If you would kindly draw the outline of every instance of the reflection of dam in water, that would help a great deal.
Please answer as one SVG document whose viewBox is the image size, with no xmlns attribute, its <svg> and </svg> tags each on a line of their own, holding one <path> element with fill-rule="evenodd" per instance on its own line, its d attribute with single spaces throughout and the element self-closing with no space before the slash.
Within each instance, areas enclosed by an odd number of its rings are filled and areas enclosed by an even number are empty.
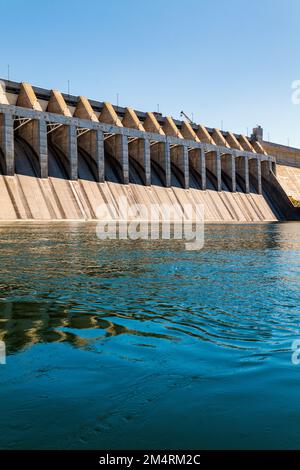
<svg viewBox="0 0 300 470">
<path fill-rule="evenodd" d="M 66 342 L 75 347 L 87 347 L 92 341 L 80 334 L 81 329 L 83 331 L 91 329 L 98 330 L 97 339 L 122 334 L 131 334 L 141 336 L 151 336 L 151 334 L 135 331 L 119 324 L 115 323 L 96 314 L 94 314 L 80 312 L 70 315 L 65 307 L 59 306 L 59 304 L 27 302 L 10 303 L 0 304 L 0 314 L 1 318 L 0 335 L 0 341 L 5 340 L 9 354 L 40 343 Z"/>
<path fill-rule="evenodd" d="M 110 105 L 64 95 L 58 92 L 33 88 L 29 85 L 5 82 L 6 88 L 0 92 L 0 197 L 1 201 L 0 220 L 96 220 L 98 207 L 103 204 L 109 204 L 115 210 L 110 213 L 111 219 L 121 219 L 123 215 L 118 212 L 118 200 L 124 195 L 130 204 L 156 206 L 157 216 L 161 221 L 164 205 L 174 208 L 175 218 L 195 220 L 201 204 L 204 208 L 205 220 L 216 221 L 249 222 L 299 218 L 297 210 L 293 207 L 276 176 L 276 159 L 267 153 L 258 139 L 251 140 L 244 136 L 196 125 L 192 123 L 165 118 L 157 113 L 143 113 Z M 192 208 L 190 214 L 186 209 L 187 205 Z"/>
</svg>

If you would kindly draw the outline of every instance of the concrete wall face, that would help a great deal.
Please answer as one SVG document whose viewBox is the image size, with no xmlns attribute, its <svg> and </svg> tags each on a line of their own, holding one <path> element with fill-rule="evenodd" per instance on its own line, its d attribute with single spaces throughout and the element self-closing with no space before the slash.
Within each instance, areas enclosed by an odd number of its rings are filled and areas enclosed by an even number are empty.
<svg viewBox="0 0 300 470">
<path fill-rule="evenodd" d="M 276 175 L 281 185 L 284 189 L 287 195 L 294 200 L 300 202 L 300 168 L 291 166 L 292 165 L 288 165 L 276 164 Z"/>
<path fill-rule="evenodd" d="M 84 133 L 78 137 L 78 147 L 83 149 L 93 160 L 96 166 L 96 181 L 100 182 L 104 182 L 105 178 L 105 159 L 104 142 L 104 138 L 103 131 L 99 130 L 91 130 Z"/>
<path fill-rule="evenodd" d="M 276 165 L 272 167 L 272 171 L 276 176 L 280 184 L 289 198 L 294 201 L 300 202 L 300 149 L 264 141 L 260 143 L 266 151 L 276 157 Z"/>
<path fill-rule="evenodd" d="M 170 149 L 170 145 L 168 141 L 164 141 L 166 142 L 162 142 L 154 143 L 151 147 L 151 159 L 159 165 L 163 169 L 164 179 L 164 184 L 167 188 L 171 186 L 171 164 Z"/>
<path fill-rule="evenodd" d="M 178 146 L 180 145 L 173 147 L 170 151 L 171 162 L 176 165 L 177 168 L 179 168 L 182 174 L 182 183 L 184 188 L 187 189 L 189 188 L 189 162 L 188 147 L 184 145 Z"/>
<path fill-rule="evenodd" d="M 237 156 L 235 163 L 236 170 L 236 174 L 240 177 L 241 185 L 243 189 L 246 193 L 250 193 L 249 168 L 249 162 L 248 158 L 238 157 Z"/>
<path fill-rule="evenodd" d="M 144 173 L 143 178 L 144 184 L 147 186 L 151 185 L 151 166 L 150 143 L 150 139 L 136 139 L 129 143 L 129 156 L 133 158 L 140 164 L 143 169 Z"/>
<path fill-rule="evenodd" d="M 269 142 L 263 141 L 262 140 L 261 144 L 268 154 L 272 155 L 276 157 L 276 163 L 284 165 L 292 166 L 296 168 L 300 168 L 300 149 L 295 148 Z"/>
<path fill-rule="evenodd" d="M 23 126 L 17 131 L 20 136 L 33 148 L 37 155 L 39 160 L 39 164 L 38 175 L 42 178 L 48 178 L 48 154 L 47 131 L 47 126 L 46 121 L 42 120 L 32 120 Z"/>
<path fill-rule="evenodd" d="M 78 179 L 78 164 L 77 141 L 77 131 L 76 126 L 71 124 L 71 125 L 62 126 L 56 130 L 52 133 L 50 138 L 52 143 L 62 150 L 67 159 L 68 165 L 68 174 L 70 179 L 74 180 Z"/>
<path fill-rule="evenodd" d="M 214 152 L 210 152 L 206 154 L 206 167 L 214 176 L 216 180 L 216 189 L 219 191 L 223 190 L 222 189 L 222 183 L 221 170 L 222 172 L 221 163 L 221 155 L 219 150 L 218 150 Z"/>
<path fill-rule="evenodd" d="M 151 184 L 151 157 L 150 144 L 150 140 L 148 139 L 139 139 L 139 154 L 142 155 L 143 160 L 144 164 L 145 178 L 145 184 L 148 186 L 152 185 Z"/>
<path fill-rule="evenodd" d="M 47 125 L 45 121 L 39 120 L 37 124 L 36 123 L 37 131 L 37 143 L 36 141 L 37 149 L 37 153 L 39 157 L 40 165 L 40 174 L 41 178 L 47 178 L 48 176 L 48 154 L 47 131 Z"/>
<path fill-rule="evenodd" d="M 223 154 L 221 160 L 222 174 L 224 173 L 229 182 L 229 187 L 232 192 L 236 192 L 236 176 L 235 159 L 234 155 L 229 154 L 225 154 L 224 156 Z"/>
</svg>

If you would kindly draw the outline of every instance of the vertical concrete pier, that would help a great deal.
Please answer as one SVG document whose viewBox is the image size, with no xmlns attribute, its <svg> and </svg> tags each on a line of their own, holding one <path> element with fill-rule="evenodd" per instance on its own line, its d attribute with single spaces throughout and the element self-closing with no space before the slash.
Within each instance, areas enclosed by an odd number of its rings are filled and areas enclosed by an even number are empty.
<svg viewBox="0 0 300 470">
<path fill-rule="evenodd" d="M 14 175 L 15 166 L 14 163 L 14 120 L 12 115 L 8 112 L 0 115 L 0 146 L 2 151 L 4 155 L 5 163 L 5 170 L 6 174 L 11 176 Z"/>
<path fill-rule="evenodd" d="M 184 188 L 187 189 L 189 188 L 189 164 L 188 147 L 185 145 L 184 145 L 180 147 L 180 151 L 181 157 L 180 156 L 181 163 L 181 167 L 183 171 L 184 177 Z"/>
<path fill-rule="evenodd" d="M 152 185 L 151 184 L 151 160 L 150 147 L 150 143 L 149 139 L 140 139 L 141 154 L 143 157 L 144 161 L 145 181 L 146 186 Z"/>
<path fill-rule="evenodd" d="M 78 163 L 77 140 L 77 129 L 75 125 L 69 125 L 71 126 L 67 126 L 67 131 L 66 154 L 69 161 L 70 169 L 70 179 L 74 180 L 78 179 Z"/>
<path fill-rule="evenodd" d="M 94 136 L 95 145 L 94 154 L 94 158 L 96 162 L 97 166 L 97 170 L 98 182 L 104 182 L 105 178 L 105 159 L 104 142 L 104 138 L 103 131 L 99 130 L 93 132 Z"/>
<path fill-rule="evenodd" d="M 200 171 L 202 183 L 202 190 L 206 190 L 206 163 L 205 152 L 203 148 L 201 146 L 200 153 Z"/>
</svg>

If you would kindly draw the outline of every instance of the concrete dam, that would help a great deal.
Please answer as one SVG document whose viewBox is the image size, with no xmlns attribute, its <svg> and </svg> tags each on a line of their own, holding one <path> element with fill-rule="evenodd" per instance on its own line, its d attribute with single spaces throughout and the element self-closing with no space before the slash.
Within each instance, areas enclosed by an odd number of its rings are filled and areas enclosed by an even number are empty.
<svg viewBox="0 0 300 470">
<path fill-rule="evenodd" d="M 123 196 L 133 205 L 156 206 L 158 219 L 162 216 L 165 204 L 174 207 L 178 218 L 193 221 L 199 206 L 203 205 L 205 222 L 254 222 L 284 220 L 300 220 L 299 208 L 294 203 L 300 199 L 300 151 L 263 141 L 261 128 L 255 128 L 251 138 L 230 132 L 198 125 L 188 120 L 182 121 L 163 116 L 159 113 L 144 112 L 61 93 L 56 90 L 47 90 L 26 84 L 3 80 L 0 83 L 0 221 L 23 220 L 48 221 L 53 220 L 96 220 L 101 218 L 98 207 L 106 203 L 115 210 L 110 211 L 109 218 L 120 220 L 124 219 L 116 202 Z M 193 210 L 187 214 L 185 208 L 188 204 Z"/>
</svg>

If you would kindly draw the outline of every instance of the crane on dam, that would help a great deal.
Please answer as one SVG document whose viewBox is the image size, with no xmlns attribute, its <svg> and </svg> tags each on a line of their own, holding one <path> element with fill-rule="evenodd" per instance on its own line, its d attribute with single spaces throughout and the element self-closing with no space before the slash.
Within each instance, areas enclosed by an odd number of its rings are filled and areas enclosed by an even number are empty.
<svg viewBox="0 0 300 470">
<path fill-rule="evenodd" d="M 195 124 L 191 118 L 182 110 L 180 113 L 181 118 L 183 116 L 187 119 L 190 124 Z"/>
</svg>

